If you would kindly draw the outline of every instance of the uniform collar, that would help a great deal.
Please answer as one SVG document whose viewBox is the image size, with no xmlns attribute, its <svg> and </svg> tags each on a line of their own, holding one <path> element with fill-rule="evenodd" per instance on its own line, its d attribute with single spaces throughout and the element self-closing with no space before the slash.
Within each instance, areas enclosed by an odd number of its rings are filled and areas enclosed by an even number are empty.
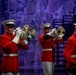
<svg viewBox="0 0 76 75">
<path fill-rule="evenodd" d="M 8 36 L 10 36 L 10 37 L 14 35 L 11 34 L 6 32 L 5 34 Z"/>
</svg>

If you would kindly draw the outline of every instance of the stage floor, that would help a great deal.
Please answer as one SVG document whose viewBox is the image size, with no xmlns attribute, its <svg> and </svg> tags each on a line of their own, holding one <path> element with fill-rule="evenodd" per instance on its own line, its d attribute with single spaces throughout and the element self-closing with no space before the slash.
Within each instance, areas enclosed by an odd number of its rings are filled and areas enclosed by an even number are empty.
<svg viewBox="0 0 76 75">
<path fill-rule="evenodd" d="M 28 69 L 25 70 L 23 69 L 20 70 L 20 75 L 44 75 L 43 72 L 43 70 L 42 69 L 32 70 L 34 69 L 28 70 L 30 69 L 26 70 Z M 66 73 L 64 72 L 60 72 L 62 71 L 58 72 L 60 71 L 54 73 L 56 74 L 53 75 L 66 75 Z M 2 75 L 1 72 L 0 75 Z"/>
<path fill-rule="evenodd" d="M 20 75 L 44 75 L 43 72 L 43 70 L 42 69 L 38 69 L 36 70 L 20 70 Z M 55 72 L 55 74 L 53 75 L 67 75 L 65 74 L 67 73 L 63 72 L 59 71 L 61 72 Z"/>
<path fill-rule="evenodd" d="M 20 75 L 43 75 L 43 70 L 41 69 L 36 70 L 30 69 L 32 70 L 27 69 L 29 70 L 20 70 Z"/>
</svg>

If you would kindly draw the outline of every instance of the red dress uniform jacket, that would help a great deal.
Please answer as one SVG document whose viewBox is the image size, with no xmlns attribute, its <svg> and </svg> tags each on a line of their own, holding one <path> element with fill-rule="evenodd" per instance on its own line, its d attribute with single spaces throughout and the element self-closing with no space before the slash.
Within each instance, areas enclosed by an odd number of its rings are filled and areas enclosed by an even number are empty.
<svg viewBox="0 0 76 75">
<path fill-rule="evenodd" d="M 44 61 L 42 62 L 46 61 L 51 62 L 55 62 L 55 58 L 54 54 L 55 54 L 53 50 L 53 49 L 55 46 L 55 44 L 60 43 L 62 40 L 63 42 L 63 39 L 59 40 L 52 40 L 51 38 L 47 40 L 44 39 L 44 35 L 46 34 L 42 34 L 39 38 L 40 43 L 42 48 L 41 61 Z"/>
<path fill-rule="evenodd" d="M 14 36 L 7 33 L 3 34 L 0 38 L 0 46 L 2 50 L 3 56 L 2 60 L 2 64 L 1 67 L 2 65 L 1 70 L 3 72 L 19 72 L 19 65 L 18 56 L 4 56 L 4 54 L 10 54 L 8 55 L 13 54 L 18 54 L 18 49 L 22 49 L 27 50 L 28 49 L 28 45 L 22 45 L 22 44 L 21 40 L 18 45 L 16 43 L 12 42 L 12 41 L 14 37 Z"/>
<path fill-rule="evenodd" d="M 67 62 L 66 67 L 69 68 L 75 66 L 76 66 L 76 38 L 76 34 L 73 34 L 66 42 L 64 49 L 63 54 L 66 60 L 66 64 Z M 75 55 L 75 58 L 72 57 L 74 57 Z"/>
</svg>

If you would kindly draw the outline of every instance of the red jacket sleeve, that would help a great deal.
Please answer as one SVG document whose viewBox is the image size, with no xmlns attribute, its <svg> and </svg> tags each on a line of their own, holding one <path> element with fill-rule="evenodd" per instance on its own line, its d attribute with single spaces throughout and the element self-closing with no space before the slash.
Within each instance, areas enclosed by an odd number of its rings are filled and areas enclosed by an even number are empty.
<svg viewBox="0 0 76 75">
<path fill-rule="evenodd" d="M 41 35 L 39 38 L 40 43 L 44 43 L 46 41 L 43 36 L 45 35 Z"/>
<path fill-rule="evenodd" d="M 11 50 L 15 48 L 16 49 L 17 49 L 17 45 L 13 42 L 10 40 L 8 39 L 10 38 L 4 37 L 0 37 L 0 45 L 2 49 Z"/>
<path fill-rule="evenodd" d="M 63 38 L 59 40 L 55 39 L 54 43 L 57 44 L 61 43 L 61 41 L 62 43 L 64 39 Z"/>
<path fill-rule="evenodd" d="M 72 40 L 68 39 L 65 45 L 65 47 L 63 53 L 64 56 L 67 62 L 72 64 L 76 64 L 76 60 L 73 58 L 71 56 L 73 52 L 74 48 L 74 44 Z"/>
</svg>

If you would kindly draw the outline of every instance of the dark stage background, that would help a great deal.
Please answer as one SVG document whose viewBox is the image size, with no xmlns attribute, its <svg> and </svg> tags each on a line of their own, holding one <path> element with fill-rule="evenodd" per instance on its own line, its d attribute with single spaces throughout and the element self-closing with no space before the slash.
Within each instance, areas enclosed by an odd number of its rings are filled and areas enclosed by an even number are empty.
<svg viewBox="0 0 76 75">
<path fill-rule="evenodd" d="M 37 33 L 36 39 L 32 42 L 29 43 L 29 49 L 26 51 L 19 50 L 19 57 L 20 69 L 23 70 L 23 69 L 28 70 L 33 70 L 33 71 L 37 70 L 42 71 L 42 65 L 40 61 L 41 51 L 41 47 L 39 43 L 39 36 L 43 33 L 42 26 L 43 24 L 49 22 L 47 23 L 51 23 L 51 28 L 56 27 L 62 26 L 66 29 L 66 33 L 64 38 L 64 42 L 62 42 L 59 46 L 58 44 L 55 51 L 56 53 L 56 58 L 57 58 L 56 62 L 55 71 L 58 75 L 63 75 L 59 73 L 65 73 L 65 63 L 66 63 L 62 53 L 63 53 L 63 49 L 66 41 L 69 36 L 73 33 L 73 23 L 76 22 L 76 0 L 0 0 L 0 35 L 4 33 L 4 30 L 2 25 L 1 22 L 7 19 L 14 19 L 16 20 L 15 27 L 15 28 L 21 26 L 19 27 L 23 27 L 26 24 L 30 24 L 28 25 L 36 29 Z M 1 56 L 2 58 L 1 50 L 0 52 L 0 62 L 1 60 Z M 27 74 L 23 74 L 21 75 L 25 75 Z M 29 74 L 27 75 L 32 75 L 30 74 Z"/>
</svg>

